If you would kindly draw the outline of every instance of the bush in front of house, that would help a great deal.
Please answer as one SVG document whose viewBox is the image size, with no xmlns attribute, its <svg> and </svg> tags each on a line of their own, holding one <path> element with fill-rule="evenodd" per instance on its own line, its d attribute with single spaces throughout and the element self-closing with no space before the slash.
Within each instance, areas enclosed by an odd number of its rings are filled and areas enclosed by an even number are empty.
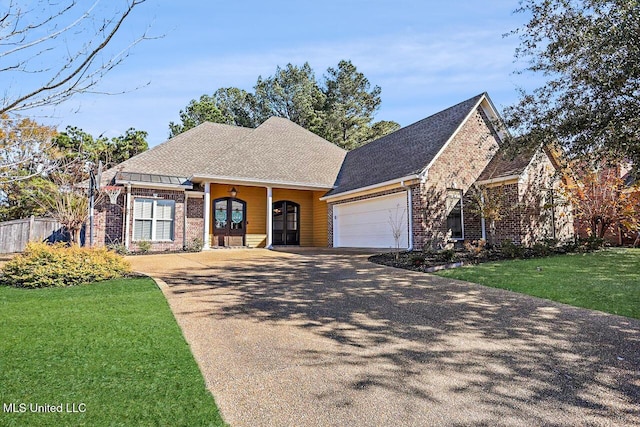
<svg viewBox="0 0 640 427">
<path fill-rule="evenodd" d="M 122 277 L 131 272 L 131 266 L 122 256 L 103 248 L 82 248 L 75 246 L 69 247 L 63 244 L 51 245 L 33 242 L 28 244 L 24 252 L 7 262 L 2 269 L 3 275 L 0 280 L 3 284 L 16 287 L 31 288 L 56 287 L 66 287 Z"/>
</svg>

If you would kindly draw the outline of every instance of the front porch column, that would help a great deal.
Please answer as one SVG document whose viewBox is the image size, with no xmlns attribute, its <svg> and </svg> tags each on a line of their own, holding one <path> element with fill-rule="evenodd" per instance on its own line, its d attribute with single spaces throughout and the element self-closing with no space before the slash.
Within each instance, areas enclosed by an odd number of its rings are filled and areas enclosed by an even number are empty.
<svg viewBox="0 0 640 427">
<path fill-rule="evenodd" d="M 266 248 L 271 249 L 272 247 L 273 238 L 272 234 L 273 230 L 273 214 L 272 216 L 273 210 L 273 202 L 272 187 L 267 187 L 267 213 L 266 211 L 267 218 L 266 227 L 267 229 Z"/>
<path fill-rule="evenodd" d="M 204 220 L 203 243 L 203 250 L 207 250 L 210 249 L 210 227 L 211 209 L 210 196 L 211 186 L 210 182 L 206 182 L 204 188 L 205 188 L 204 201 Z"/>
</svg>

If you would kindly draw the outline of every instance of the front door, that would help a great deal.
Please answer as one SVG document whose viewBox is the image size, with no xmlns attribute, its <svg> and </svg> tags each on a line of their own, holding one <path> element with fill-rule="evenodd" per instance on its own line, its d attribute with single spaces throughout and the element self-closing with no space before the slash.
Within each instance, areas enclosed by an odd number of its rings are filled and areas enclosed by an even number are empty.
<svg viewBox="0 0 640 427">
<path fill-rule="evenodd" d="M 246 222 L 246 202 L 230 197 L 216 199 L 214 202 L 214 238 L 213 245 L 218 246 L 245 246 Z"/>
<path fill-rule="evenodd" d="M 273 203 L 273 245 L 299 245 L 300 243 L 299 221 L 300 217 L 300 206 L 294 202 L 288 201 L 281 201 Z"/>
</svg>

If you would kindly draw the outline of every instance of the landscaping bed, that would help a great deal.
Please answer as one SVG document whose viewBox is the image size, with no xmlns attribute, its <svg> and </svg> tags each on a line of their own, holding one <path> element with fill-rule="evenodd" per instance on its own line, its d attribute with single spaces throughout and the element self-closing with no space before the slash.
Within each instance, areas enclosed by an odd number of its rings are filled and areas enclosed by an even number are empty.
<svg viewBox="0 0 640 427">
<path fill-rule="evenodd" d="M 584 253 L 599 249 L 602 245 L 602 239 L 587 239 L 560 244 L 552 240 L 534 244 L 530 247 L 520 246 L 508 241 L 487 248 L 484 241 L 475 241 L 465 242 L 462 248 L 454 249 L 411 251 L 378 254 L 368 258 L 372 262 L 398 268 L 424 272 L 432 272 L 444 268 L 478 264 L 488 262 L 515 259 L 529 259 L 577 252 Z"/>
</svg>

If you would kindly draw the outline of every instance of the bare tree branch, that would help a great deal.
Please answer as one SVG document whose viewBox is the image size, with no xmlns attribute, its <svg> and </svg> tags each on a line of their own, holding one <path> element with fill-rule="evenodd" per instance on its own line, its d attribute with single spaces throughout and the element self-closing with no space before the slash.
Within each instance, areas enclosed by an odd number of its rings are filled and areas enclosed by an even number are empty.
<svg viewBox="0 0 640 427">
<path fill-rule="evenodd" d="M 79 3 L 73 0 L 63 4 L 45 0 L 41 0 L 36 3 L 49 15 L 41 18 L 35 9 L 23 10 L 13 0 L 9 5 L 9 10 L 0 17 L 0 47 L 5 46 L 6 50 L 0 50 L 0 56 L 4 63 L 0 71 L 7 73 L 17 73 L 42 74 L 43 80 L 24 94 L 13 95 L 8 87 L 5 92 L 0 109 L 0 114 L 21 111 L 40 106 L 57 104 L 76 94 L 85 92 L 98 83 L 102 77 L 122 62 L 133 46 L 148 38 L 146 33 L 132 42 L 123 50 L 109 56 L 107 60 L 100 63 L 97 59 L 107 48 L 135 8 L 147 0 L 126 0 L 126 8 L 100 18 L 98 8 L 101 1 L 97 0 L 77 18 L 73 18 Z M 60 43 L 60 39 L 64 34 L 72 40 L 78 38 L 77 34 L 86 33 L 88 26 L 99 19 L 101 24 L 93 28 L 94 33 L 80 46 L 67 42 Z M 54 66 L 44 65 L 50 63 L 44 57 L 60 51 L 60 46 L 67 51 L 62 55 L 63 61 Z M 51 46 L 55 40 L 56 48 Z"/>
</svg>

